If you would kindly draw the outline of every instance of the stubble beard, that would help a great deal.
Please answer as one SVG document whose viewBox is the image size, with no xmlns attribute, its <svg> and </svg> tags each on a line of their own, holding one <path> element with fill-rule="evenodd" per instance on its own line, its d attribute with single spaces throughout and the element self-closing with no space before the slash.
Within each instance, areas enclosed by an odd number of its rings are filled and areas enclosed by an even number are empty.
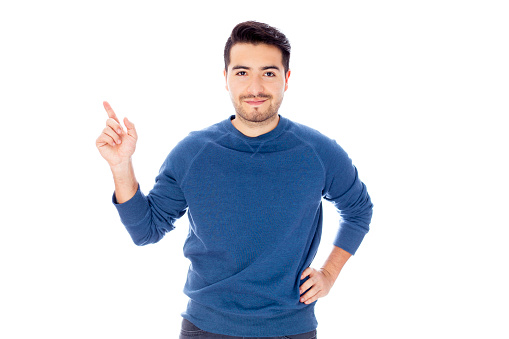
<svg viewBox="0 0 509 339">
<path fill-rule="evenodd" d="M 261 110 L 260 107 L 253 107 L 251 112 L 247 112 L 242 105 L 243 101 L 247 99 L 255 98 L 259 99 L 260 98 L 266 99 L 270 101 L 273 97 L 269 95 L 259 95 L 257 96 L 240 96 L 238 103 L 232 100 L 234 105 L 237 116 L 246 123 L 253 125 L 264 125 L 269 123 L 277 117 L 278 111 L 280 106 L 282 102 L 282 97 L 278 102 L 272 103 L 265 110 Z"/>
</svg>

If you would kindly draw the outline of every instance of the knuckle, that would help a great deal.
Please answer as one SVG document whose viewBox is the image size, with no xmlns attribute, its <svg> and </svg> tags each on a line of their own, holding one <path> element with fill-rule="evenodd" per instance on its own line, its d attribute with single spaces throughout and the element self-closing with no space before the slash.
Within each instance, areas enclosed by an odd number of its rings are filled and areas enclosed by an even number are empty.
<svg viewBox="0 0 509 339">
<path fill-rule="evenodd" d="M 119 124 L 112 118 L 108 118 L 110 119 L 107 119 L 106 124 L 108 126 L 112 126 L 114 127 Z"/>
<path fill-rule="evenodd" d="M 104 130 L 103 135 L 107 138 L 112 138 L 116 137 L 112 134 L 111 130 L 105 129 L 105 132 Z"/>
</svg>

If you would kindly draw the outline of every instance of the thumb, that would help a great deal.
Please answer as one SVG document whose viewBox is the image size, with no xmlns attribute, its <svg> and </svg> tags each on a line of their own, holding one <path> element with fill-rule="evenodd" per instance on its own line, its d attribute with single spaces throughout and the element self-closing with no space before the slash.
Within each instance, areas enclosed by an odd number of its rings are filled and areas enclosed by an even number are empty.
<svg viewBox="0 0 509 339">
<path fill-rule="evenodd" d="M 132 136 L 136 138 L 137 138 L 137 134 L 136 132 L 135 125 L 125 117 L 123 122 L 127 129 L 127 134 Z"/>
</svg>

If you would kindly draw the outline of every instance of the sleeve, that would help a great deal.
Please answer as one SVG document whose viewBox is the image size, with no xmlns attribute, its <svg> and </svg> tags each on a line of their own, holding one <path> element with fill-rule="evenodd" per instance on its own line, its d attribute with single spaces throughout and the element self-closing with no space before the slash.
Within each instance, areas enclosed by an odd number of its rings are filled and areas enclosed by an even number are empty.
<svg viewBox="0 0 509 339">
<path fill-rule="evenodd" d="M 364 183 L 359 179 L 358 172 L 356 168 L 347 154 L 333 139 L 333 149 L 328 153 L 328 158 L 325 162 L 326 166 L 326 182 L 323 196 L 325 200 L 331 201 L 338 211 L 341 217 L 339 228 L 334 243 L 335 246 L 339 247 L 352 254 L 355 254 L 363 239 L 369 230 L 369 226 L 372 216 L 373 205 Z"/>
<path fill-rule="evenodd" d="M 113 193 L 113 203 L 117 209 L 122 222 L 136 245 L 140 246 L 158 242 L 168 232 L 174 229 L 174 222 L 185 214 L 187 207 L 187 202 L 177 180 L 174 169 L 174 165 L 176 161 L 172 160 L 173 153 L 170 154 L 162 165 L 153 188 L 148 195 L 144 195 L 139 187 L 134 196 L 129 200 L 119 205 Z"/>
</svg>

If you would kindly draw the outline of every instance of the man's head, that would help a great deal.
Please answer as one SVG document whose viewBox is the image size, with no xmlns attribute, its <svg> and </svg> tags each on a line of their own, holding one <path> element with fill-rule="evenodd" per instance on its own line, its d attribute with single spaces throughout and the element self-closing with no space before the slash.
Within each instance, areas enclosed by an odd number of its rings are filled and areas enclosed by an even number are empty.
<svg viewBox="0 0 509 339">
<path fill-rule="evenodd" d="M 259 44 L 265 44 L 277 47 L 282 52 L 282 63 L 284 67 L 285 76 L 289 69 L 289 64 L 291 47 L 289 42 L 285 35 L 275 28 L 266 24 L 254 21 L 248 21 L 236 25 L 226 43 L 224 51 L 225 70 L 228 71 L 228 67 L 230 63 L 231 54 L 230 53 L 232 47 L 238 43 L 247 43 L 256 45 Z"/>
<path fill-rule="evenodd" d="M 276 120 L 278 110 L 282 102 L 284 94 L 288 86 L 288 79 L 290 75 L 289 64 L 290 46 L 285 36 L 274 28 L 265 24 L 250 21 L 236 26 L 226 44 L 225 51 L 225 67 L 224 74 L 226 82 L 226 88 L 229 92 L 238 117 L 245 123 L 267 124 Z"/>
</svg>

